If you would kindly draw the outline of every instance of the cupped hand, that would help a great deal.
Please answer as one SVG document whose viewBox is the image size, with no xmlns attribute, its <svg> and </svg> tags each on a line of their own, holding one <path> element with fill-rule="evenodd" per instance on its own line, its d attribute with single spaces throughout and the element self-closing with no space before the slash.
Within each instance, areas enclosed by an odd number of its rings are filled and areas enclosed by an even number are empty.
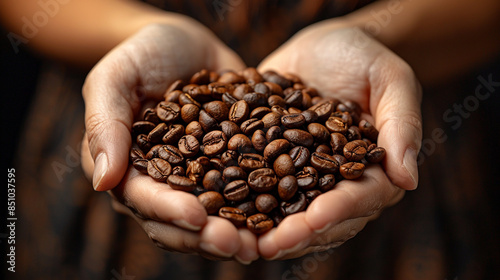
<svg viewBox="0 0 500 280">
<path fill-rule="evenodd" d="M 82 151 L 82 163 L 87 177 L 92 178 L 94 188 L 99 191 L 111 190 L 115 209 L 135 218 L 154 242 L 165 249 L 188 253 L 198 253 L 211 258 L 236 258 L 243 262 L 248 262 L 257 258 L 256 238 L 247 230 L 238 230 L 226 220 L 216 217 L 208 217 L 206 211 L 194 195 L 170 189 L 166 184 L 157 182 L 129 167 L 129 153 L 132 142 L 130 130 L 135 117 L 141 109 L 143 101 L 153 99 L 160 99 L 169 85 L 177 79 L 185 79 L 201 69 L 221 70 L 226 69 L 240 69 L 244 67 L 242 60 L 226 47 L 206 29 L 196 22 L 185 18 L 173 20 L 170 24 L 154 24 L 145 27 L 111 51 L 90 72 L 82 89 L 86 108 L 85 115 L 86 134 Z"/>
<path fill-rule="evenodd" d="M 354 236 L 363 229 L 367 222 L 377 217 L 383 209 L 396 203 L 404 196 L 404 190 L 416 189 L 418 183 L 417 154 L 420 148 L 422 134 L 420 108 L 421 96 L 421 89 L 411 69 L 406 63 L 384 46 L 356 28 L 347 27 L 339 20 L 320 22 L 304 29 L 264 60 L 259 67 L 259 71 L 272 70 L 282 73 L 288 72 L 298 75 L 308 85 L 317 89 L 323 96 L 356 101 L 363 107 L 364 118 L 372 122 L 379 131 L 378 144 L 386 149 L 386 157 L 381 166 L 369 166 L 360 180 L 339 182 L 333 190 L 321 195 L 313 201 L 305 212 L 289 216 L 275 229 L 260 237 L 258 243 L 260 253 L 263 257 L 273 259 L 283 259 L 297 257 L 313 251 L 319 251 L 338 246 Z"/>
</svg>

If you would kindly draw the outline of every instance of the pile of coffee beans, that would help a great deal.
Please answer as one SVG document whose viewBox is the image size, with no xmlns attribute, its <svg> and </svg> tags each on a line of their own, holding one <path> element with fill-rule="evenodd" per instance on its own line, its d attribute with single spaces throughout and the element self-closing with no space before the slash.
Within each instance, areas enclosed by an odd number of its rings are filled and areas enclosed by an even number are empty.
<svg viewBox="0 0 500 280">
<path fill-rule="evenodd" d="M 174 82 L 157 105 L 144 111 L 141 120 L 133 123 L 132 132 L 135 142 L 130 155 L 131 162 L 136 169 L 175 189 L 195 194 L 209 215 L 218 215 L 229 220 L 237 227 L 247 227 L 256 234 L 262 234 L 278 224 L 284 217 L 305 210 L 312 200 L 335 187 L 336 183 L 343 179 L 354 180 L 362 176 L 367 163 L 379 163 L 385 156 L 385 149 L 376 145 L 378 132 L 372 124 L 361 118 L 361 107 L 355 102 L 320 97 L 316 90 L 303 84 L 298 76 L 289 74 L 281 75 L 271 70 L 261 74 L 254 68 L 248 68 L 240 72 L 229 71 L 219 74 L 205 69 L 194 74 L 188 84 L 180 80 Z"/>
</svg>

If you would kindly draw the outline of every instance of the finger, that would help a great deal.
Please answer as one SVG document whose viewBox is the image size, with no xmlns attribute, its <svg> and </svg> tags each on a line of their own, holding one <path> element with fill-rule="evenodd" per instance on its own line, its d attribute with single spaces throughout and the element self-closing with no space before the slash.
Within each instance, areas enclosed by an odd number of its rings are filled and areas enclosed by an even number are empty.
<svg viewBox="0 0 500 280">
<path fill-rule="evenodd" d="M 376 165 L 372 165 L 367 168 L 361 178 L 354 181 L 344 180 L 338 183 L 333 190 L 324 193 L 316 198 L 308 207 L 305 214 L 305 220 L 309 227 L 316 232 L 320 233 L 330 227 L 348 219 L 370 216 L 395 203 L 403 197 L 404 191 L 392 184 L 389 180 L 380 166 Z"/>
<path fill-rule="evenodd" d="M 241 242 L 241 247 L 235 255 L 235 259 L 239 262 L 243 264 L 247 265 L 259 258 L 256 235 L 251 232 L 247 229 L 243 228 L 238 230 L 239 235 Z"/>
<path fill-rule="evenodd" d="M 372 91 L 370 108 L 376 120 L 375 126 L 379 129 L 378 145 L 387 148 L 387 154 L 384 163 L 387 174 L 394 184 L 406 190 L 414 190 L 418 184 L 417 154 L 420 149 L 422 137 L 422 124 L 420 107 L 421 101 L 421 89 L 412 71 L 409 66 L 393 55 L 384 53 L 381 58 L 375 61 L 369 74 Z"/>
</svg>

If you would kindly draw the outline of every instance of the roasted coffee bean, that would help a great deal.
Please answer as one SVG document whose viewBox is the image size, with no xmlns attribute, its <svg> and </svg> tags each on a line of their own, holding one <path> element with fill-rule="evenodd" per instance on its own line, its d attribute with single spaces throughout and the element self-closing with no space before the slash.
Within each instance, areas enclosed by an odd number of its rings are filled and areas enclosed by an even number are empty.
<svg viewBox="0 0 500 280">
<path fill-rule="evenodd" d="M 368 147 L 368 151 L 366 155 L 365 154 L 365 159 L 370 163 L 377 163 L 381 162 L 384 158 L 386 154 L 386 150 L 384 148 L 380 147 L 376 147 L 375 143 L 369 146 L 371 147 Z"/>
<path fill-rule="evenodd" d="M 274 189 L 278 183 L 278 179 L 273 169 L 267 168 L 261 168 L 251 172 L 248 177 L 248 184 L 254 191 L 259 192 L 268 192 Z"/>
<path fill-rule="evenodd" d="M 237 134 L 230 138 L 228 142 L 227 147 L 229 150 L 237 151 L 239 153 L 245 153 L 252 152 L 253 150 L 253 146 L 251 140 L 246 135 L 242 134 Z"/>
<path fill-rule="evenodd" d="M 137 159 L 145 159 L 145 155 L 142 150 L 136 148 L 132 148 L 130 152 L 130 157 L 129 155 L 130 161 L 132 163 Z"/>
<path fill-rule="evenodd" d="M 275 172 L 278 177 L 284 177 L 288 175 L 294 175 L 295 173 L 295 168 L 294 163 L 290 155 L 285 153 L 278 156 L 276 160 L 275 160 L 273 164 L 273 168 Z"/>
<path fill-rule="evenodd" d="M 361 114 L 362 109 L 361 108 L 359 104 L 350 100 L 346 100 L 346 101 L 337 105 L 337 109 L 338 111 L 347 112 L 355 119 L 358 118 Z M 358 120 L 355 121 L 358 122 Z"/>
<path fill-rule="evenodd" d="M 204 133 L 203 129 L 201 125 L 198 121 L 193 121 L 188 124 L 185 129 L 185 133 L 189 135 L 193 135 L 195 137 L 199 140 L 201 139 Z"/>
<path fill-rule="evenodd" d="M 216 170 L 211 170 L 207 172 L 203 178 L 202 184 L 205 190 L 210 191 L 214 191 L 218 192 L 222 190 L 224 186 L 222 179 L 222 175 L 220 171 Z"/>
<path fill-rule="evenodd" d="M 289 80 L 280 75 L 274 71 L 270 70 L 269 70 L 262 74 L 262 76 L 265 81 L 274 83 L 278 85 L 283 89 L 288 88 L 292 86 L 292 82 Z"/>
<path fill-rule="evenodd" d="M 263 83 L 269 88 L 271 96 L 272 95 L 276 95 L 280 96 L 284 98 L 283 90 L 282 87 L 277 84 L 272 82 L 267 82 L 267 81 Z"/>
<path fill-rule="evenodd" d="M 263 153 L 265 161 L 271 162 L 279 155 L 287 152 L 290 146 L 290 142 L 288 140 L 284 139 L 276 139 L 268 144 L 265 148 Z"/>
<path fill-rule="evenodd" d="M 354 126 L 350 126 L 347 131 L 346 133 L 346 137 L 349 142 L 352 141 L 357 140 L 361 140 L 361 132 L 359 128 L 360 127 Z"/>
<path fill-rule="evenodd" d="M 295 90 L 290 93 L 291 94 L 286 95 L 285 100 L 286 104 L 290 107 L 301 108 L 302 106 L 303 95 L 301 90 Z"/>
<path fill-rule="evenodd" d="M 338 163 L 333 156 L 324 153 L 318 152 L 314 152 L 311 156 L 311 157 L 310 161 L 312 166 L 318 171 L 324 173 L 333 173 L 337 172 L 339 168 L 339 164 Z"/>
<path fill-rule="evenodd" d="M 195 156 L 198 152 L 200 148 L 200 146 L 199 142 L 194 136 L 190 135 L 185 135 L 179 140 L 178 144 L 179 150 L 185 158 L 186 157 L 191 157 Z"/>
<path fill-rule="evenodd" d="M 261 155 L 257 154 L 247 153 L 243 153 L 245 154 L 241 154 L 238 158 L 238 165 L 246 172 L 251 172 L 257 169 L 264 168 L 266 165 L 264 158 Z"/>
<path fill-rule="evenodd" d="M 220 127 L 221 129 L 227 137 L 229 139 L 231 139 L 234 135 L 239 134 L 243 133 L 242 132 L 239 126 L 235 123 L 231 121 L 224 121 L 220 123 Z"/>
<path fill-rule="evenodd" d="M 226 149 L 228 140 L 227 139 L 226 135 L 221 131 L 216 130 L 208 133 L 203 137 L 204 153 L 205 155 L 209 156 L 213 156 L 222 153 Z"/>
<path fill-rule="evenodd" d="M 264 95 L 269 96 L 271 95 L 271 91 L 267 85 L 263 83 L 259 83 L 254 86 L 254 91 L 257 93 L 266 94 Z"/>
<path fill-rule="evenodd" d="M 174 145 L 177 144 L 180 139 L 185 133 L 185 129 L 183 125 L 179 124 L 172 124 L 169 129 L 164 135 L 162 139 L 162 141 L 166 144 Z M 194 135 L 193 135 L 193 136 L 197 137 Z"/>
<path fill-rule="evenodd" d="M 204 110 L 210 115 L 218 122 L 220 122 L 224 121 L 228 119 L 229 109 L 226 103 L 225 103 L 221 101 L 213 101 L 207 103 L 203 106 Z"/>
<path fill-rule="evenodd" d="M 252 118 L 245 121 L 240 125 L 240 128 L 243 133 L 247 135 L 252 135 L 255 131 L 263 128 L 264 126 L 264 122 L 256 118 Z"/>
<path fill-rule="evenodd" d="M 262 194 L 258 195 L 255 201 L 255 206 L 258 211 L 266 214 L 271 212 L 274 208 L 278 207 L 278 202 L 274 196 L 270 194 Z"/>
<path fill-rule="evenodd" d="M 144 110 L 143 115 L 143 119 L 144 121 L 148 121 L 156 124 L 160 122 L 160 120 L 157 114 L 156 109 L 152 108 L 148 108 Z"/>
<path fill-rule="evenodd" d="M 159 144 L 152 147 L 151 148 L 147 153 L 145 158 L 149 160 L 153 158 L 158 158 L 159 156 L 159 151 L 163 145 Z"/>
<path fill-rule="evenodd" d="M 218 129 L 218 124 L 216 119 L 214 118 L 204 110 L 201 110 L 199 113 L 199 118 L 198 120 L 204 131 L 207 132 L 217 129 Z"/>
<path fill-rule="evenodd" d="M 156 127 L 155 123 L 147 121 L 138 121 L 134 123 L 133 122 L 132 129 L 133 134 L 137 135 L 142 134 L 147 134 Z"/>
<path fill-rule="evenodd" d="M 361 120 L 358 125 L 361 131 L 362 135 L 370 140 L 370 141 L 375 142 L 377 141 L 379 131 L 378 133 L 378 131 L 371 123 L 365 120 Z"/>
<path fill-rule="evenodd" d="M 197 158 L 196 161 L 201 164 L 205 173 L 212 169 L 210 162 L 210 158 L 209 158 L 206 156 L 201 156 Z"/>
<path fill-rule="evenodd" d="M 331 117 L 326 121 L 325 125 L 328 130 L 332 133 L 337 133 L 344 134 L 347 132 L 347 128 L 348 128 L 346 123 L 344 123 L 342 119 L 337 117 Z"/>
<path fill-rule="evenodd" d="M 208 191 L 203 193 L 198 196 L 198 199 L 200 202 L 204 207 L 209 215 L 212 214 L 218 213 L 220 208 L 224 206 L 225 202 L 223 196 L 219 193 L 215 191 Z"/>
<path fill-rule="evenodd" d="M 290 142 L 296 145 L 302 145 L 308 147 L 312 146 L 314 142 L 313 136 L 309 133 L 306 131 L 299 129 L 288 129 L 283 132 L 283 137 L 289 141 Z"/>
<path fill-rule="evenodd" d="M 184 160 L 184 156 L 182 154 L 179 149 L 174 146 L 170 145 L 162 145 L 158 150 L 158 156 L 163 159 L 169 162 L 170 164 L 175 165 L 179 164 Z"/>
<path fill-rule="evenodd" d="M 226 92 L 222 95 L 222 101 L 228 105 L 229 106 L 231 106 L 240 100 L 236 98 L 231 94 L 232 93 Z"/>
<path fill-rule="evenodd" d="M 257 130 L 253 133 L 251 140 L 253 146 L 256 151 L 261 152 L 264 150 L 267 144 L 266 135 L 261 129 Z"/>
<path fill-rule="evenodd" d="M 245 199 L 249 194 L 250 190 L 246 181 L 242 180 L 236 180 L 227 184 L 224 189 L 223 193 L 225 198 L 230 201 L 241 201 Z"/>
<path fill-rule="evenodd" d="M 334 188 L 336 182 L 335 175 L 331 174 L 327 174 L 320 178 L 319 179 L 318 183 L 318 187 L 322 192 L 326 192 Z"/>
<path fill-rule="evenodd" d="M 242 100 L 238 101 L 232 105 L 229 111 L 229 120 L 235 122 L 236 124 L 240 124 L 245 120 L 247 119 L 250 111 L 250 108 L 246 101 Z"/>
<path fill-rule="evenodd" d="M 179 103 L 179 98 L 181 94 L 183 94 L 184 93 L 180 90 L 175 90 L 168 92 L 168 91 L 163 95 L 164 99 L 164 101 L 170 102 Z"/>
<path fill-rule="evenodd" d="M 152 158 L 148 163 L 148 165 L 147 170 L 150 177 L 157 181 L 165 181 L 167 178 L 171 173 L 171 165 L 165 160 L 158 158 Z"/>
<path fill-rule="evenodd" d="M 299 109 L 295 107 L 289 107 L 288 110 L 289 114 L 301 114 L 302 111 Z"/>
<path fill-rule="evenodd" d="M 266 139 L 268 143 L 269 143 L 277 139 L 282 137 L 282 129 L 278 126 L 273 126 L 269 128 L 266 133 Z"/>
<path fill-rule="evenodd" d="M 289 129 L 300 128 L 305 125 L 306 121 L 304 116 L 301 114 L 289 114 L 281 117 L 281 122 L 285 127 Z"/>
<path fill-rule="evenodd" d="M 334 110 L 335 109 L 335 105 L 333 101 L 331 100 L 324 100 L 309 108 L 309 110 L 312 110 L 317 113 L 318 117 L 318 122 L 323 123 L 328 119 Z"/>
<path fill-rule="evenodd" d="M 306 190 L 308 190 L 314 188 L 317 184 L 319 179 L 318 178 L 318 173 L 316 169 L 310 166 L 305 166 L 302 171 L 298 172 L 295 176 L 297 179 L 298 184 L 299 188 Z"/>
<path fill-rule="evenodd" d="M 212 99 L 211 92 L 208 88 L 208 86 L 206 85 L 199 85 L 201 86 L 196 86 L 189 88 L 189 90 L 187 92 L 192 98 L 201 103 L 210 101 Z"/>
<path fill-rule="evenodd" d="M 245 212 L 242 210 L 237 208 L 231 207 L 223 207 L 219 209 L 219 216 L 224 218 L 230 221 L 234 226 L 239 227 L 245 226 L 247 217 Z"/>
<path fill-rule="evenodd" d="M 337 112 L 332 113 L 331 117 L 337 117 L 341 118 L 344 123 L 349 127 L 352 126 L 353 122 L 352 116 L 347 112 L 335 111 Z"/>
<path fill-rule="evenodd" d="M 278 95 L 273 95 L 269 96 L 267 101 L 269 106 L 277 106 L 284 107 L 286 106 L 286 102 L 284 98 Z"/>
<path fill-rule="evenodd" d="M 211 158 L 209 161 L 212 168 L 217 170 L 221 172 L 227 167 L 222 163 L 222 160 L 218 158 Z"/>
<path fill-rule="evenodd" d="M 210 79 L 210 73 L 208 70 L 204 69 L 200 70 L 202 71 L 197 72 L 191 77 L 190 82 L 192 84 L 197 84 L 199 85 L 204 84 L 208 84 Z"/>
<path fill-rule="evenodd" d="M 310 151 L 306 148 L 302 146 L 297 146 L 290 150 L 289 153 L 290 156 L 296 169 L 301 169 L 309 162 L 310 156 Z"/>
<path fill-rule="evenodd" d="M 271 111 L 279 114 L 280 117 L 284 115 L 290 114 L 289 113 L 285 108 L 280 106 L 275 105 L 271 107 Z"/>
<path fill-rule="evenodd" d="M 366 150 L 367 147 L 365 142 L 361 140 L 356 140 L 354 141 L 349 142 L 344 146 L 343 153 L 345 157 L 348 161 L 359 161 L 365 157 L 367 151 Z"/>
<path fill-rule="evenodd" d="M 184 86 L 185 84 L 183 80 L 176 80 L 170 85 L 166 91 L 166 93 L 169 93 L 176 90 L 181 90 Z"/>
<path fill-rule="evenodd" d="M 304 109 L 310 108 L 313 104 L 312 105 L 312 100 L 311 96 L 303 91 L 302 92 L 302 108 L 306 108 Z M 316 116 L 317 118 L 317 113 Z"/>
<path fill-rule="evenodd" d="M 310 190 L 306 192 L 305 196 L 308 203 L 309 204 L 316 198 L 323 193 L 319 190 Z"/>
<path fill-rule="evenodd" d="M 250 108 L 253 109 L 262 106 L 266 106 L 268 97 L 266 94 L 254 92 L 255 93 L 248 93 L 243 96 L 242 100 L 246 101 Z"/>
<path fill-rule="evenodd" d="M 340 166 L 348 162 L 348 161 L 343 155 L 339 154 L 334 154 L 332 157 L 339 163 L 339 167 Z"/>
<path fill-rule="evenodd" d="M 347 139 L 343 134 L 337 133 L 332 133 L 330 136 L 330 145 L 334 153 L 341 154 L 343 154 L 343 150 L 345 145 L 348 143 Z"/>
<path fill-rule="evenodd" d="M 252 232 L 255 234 L 259 235 L 264 233 L 272 229 L 274 225 L 274 223 L 272 219 L 267 216 L 267 215 L 262 213 L 258 213 L 247 218 L 247 228 Z"/>
<path fill-rule="evenodd" d="M 278 194 L 281 199 L 285 201 L 289 200 L 294 196 L 298 189 L 298 182 L 296 177 L 291 175 L 289 175 L 284 177 L 279 181 L 278 186 Z"/>
<path fill-rule="evenodd" d="M 253 67 L 249 67 L 242 71 L 241 75 L 245 78 L 247 84 L 248 83 L 250 85 L 255 85 L 264 81 L 264 79 L 260 73 L 254 68 Z"/>
<path fill-rule="evenodd" d="M 307 125 L 308 124 L 314 123 L 316 122 L 318 118 L 318 114 L 314 111 L 310 110 L 306 110 L 301 113 L 304 117 Z M 311 106 L 304 106 L 304 108 L 308 108 Z"/>
<path fill-rule="evenodd" d="M 286 216 L 300 212 L 305 210 L 307 206 L 307 202 L 305 194 L 301 192 L 298 192 L 296 196 L 292 199 L 289 201 L 285 201 L 281 202 L 280 208 L 282 215 L 286 217 Z"/>
<path fill-rule="evenodd" d="M 257 213 L 257 209 L 256 209 L 254 201 L 248 201 L 240 203 L 236 207 L 239 209 L 245 212 L 246 216 L 248 217 Z"/>
<path fill-rule="evenodd" d="M 225 152 L 221 154 L 221 162 L 224 166 L 228 167 L 233 166 L 237 166 L 238 164 L 238 160 L 239 154 L 237 151 L 231 150 L 226 150 Z"/>
<path fill-rule="evenodd" d="M 187 104 L 193 104 L 199 107 L 202 105 L 189 94 L 187 93 L 183 93 L 179 95 L 179 105 L 183 106 Z"/>
<path fill-rule="evenodd" d="M 365 169 L 365 165 L 361 163 L 357 162 L 349 162 L 340 166 L 340 174 L 346 179 L 350 180 L 354 180 L 362 176 L 363 173 Z"/>
<path fill-rule="evenodd" d="M 234 84 L 243 83 L 245 82 L 245 78 L 232 71 L 227 71 L 219 77 L 218 82 L 225 83 Z"/>
<path fill-rule="evenodd" d="M 168 126 L 164 123 L 159 123 L 154 129 L 149 132 L 147 140 L 152 143 L 159 143 L 162 139 L 164 135 L 167 131 L 168 130 Z"/>
<path fill-rule="evenodd" d="M 172 168 L 172 174 L 174 175 L 185 176 L 185 171 L 184 167 L 180 166 L 176 166 Z"/>
<path fill-rule="evenodd" d="M 249 118 L 254 118 L 261 119 L 267 114 L 271 112 L 271 109 L 268 107 L 258 107 L 254 109 L 250 112 Z"/>
<path fill-rule="evenodd" d="M 193 104 L 187 104 L 181 107 L 181 116 L 182 120 L 186 123 L 189 123 L 193 121 L 197 121 L 199 119 L 199 115 L 200 109 L 199 107 Z"/>
<path fill-rule="evenodd" d="M 202 165 L 197 161 L 191 161 L 188 165 L 186 171 L 186 176 L 190 179 L 198 184 L 200 184 L 203 180 L 205 173 Z"/>
<path fill-rule="evenodd" d="M 182 91 L 186 93 L 190 91 L 193 87 L 194 88 L 199 86 L 196 84 L 190 84 L 192 83 L 185 85 L 182 90 Z"/>
<path fill-rule="evenodd" d="M 179 190 L 189 192 L 193 191 L 197 186 L 195 182 L 184 176 L 175 175 L 171 174 L 173 175 L 168 176 L 167 181 L 168 184 L 171 188 L 175 190 Z"/>
<path fill-rule="evenodd" d="M 133 161 L 133 166 L 139 171 L 144 174 L 148 174 L 148 160 L 143 158 L 137 158 L 137 159 Z"/>
<path fill-rule="evenodd" d="M 262 121 L 264 125 L 264 129 L 268 129 L 273 126 L 280 126 L 281 124 L 281 116 L 279 113 L 275 112 L 273 112 L 266 114 L 262 119 Z"/>
<path fill-rule="evenodd" d="M 160 120 L 161 120 L 167 123 L 171 123 L 179 119 L 180 115 L 181 107 L 176 103 L 164 101 L 162 101 L 157 105 L 156 110 L 157 114 Z"/>
<path fill-rule="evenodd" d="M 241 167 L 235 166 L 232 166 L 225 168 L 222 173 L 222 181 L 227 184 L 233 181 L 238 180 L 246 180 L 247 178 L 247 174 Z"/>
<path fill-rule="evenodd" d="M 318 152 L 328 154 L 332 154 L 332 150 L 330 146 L 328 145 L 322 144 L 317 146 L 315 151 Z"/>
<path fill-rule="evenodd" d="M 208 85 L 208 89 L 210 90 L 212 98 L 216 99 L 217 100 L 222 100 L 222 98 L 223 94 L 227 93 L 231 94 L 234 90 L 234 86 L 231 84 L 215 82 L 213 82 Z"/>
</svg>

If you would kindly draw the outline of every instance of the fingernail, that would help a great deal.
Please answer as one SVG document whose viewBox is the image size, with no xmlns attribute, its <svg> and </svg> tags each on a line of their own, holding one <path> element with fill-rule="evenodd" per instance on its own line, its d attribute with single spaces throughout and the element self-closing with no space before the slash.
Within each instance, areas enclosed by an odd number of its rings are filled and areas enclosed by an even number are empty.
<svg viewBox="0 0 500 280">
<path fill-rule="evenodd" d="M 247 260 L 249 261 L 241 259 L 239 256 L 235 255 L 235 259 L 240 263 L 246 265 L 248 265 L 252 263 L 252 260 Z"/>
<path fill-rule="evenodd" d="M 93 184 L 94 190 L 98 191 L 100 190 L 101 182 L 108 170 L 108 159 L 106 154 L 104 153 L 100 153 L 96 158 L 95 164 L 94 167 L 93 180 Z"/>
<path fill-rule="evenodd" d="M 304 248 L 309 244 L 309 240 L 304 240 L 298 243 L 294 246 L 288 249 L 285 249 L 278 251 L 278 253 L 274 256 L 268 259 L 270 260 L 274 260 L 280 258 L 285 255 L 292 252 L 300 250 Z"/>
<path fill-rule="evenodd" d="M 208 253 L 218 256 L 228 258 L 232 256 L 232 254 L 231 253 L 227 253 L 222 251 L 213 244 L 209 243 L 201 242 L 199 246 L 200 246 L 201 249 Z"/>
<path fill-rule="evenodd" d="M 314 232 L 320 234 L 318 233 L 322 233 L 329 229 L 332 224 L 333 223 L 328 223 L 322 228 L 314 231 Z"/>
<path fill-rule="evenodd" d="M 413 148 L 408 148 L 405 153 L 404 155 L 403 162 L 403 166 L 407 171 L 411 178 L 413 182 L 413 184 L 412 189 L 416 189 L 418 184 L 418 177 L 415 176 L 418 174 L 417 157 L 417 155 L 416 150 L 412 149 Z"/>
<path fill-rule="evenodd" d="M 191 225 L 193 224 L 191 224 L 185 220 L 172 220 L 172 223 L 182 228 L 193 231 L 197 231 L 201 230 L 201 226 Z"/>
</svg>

